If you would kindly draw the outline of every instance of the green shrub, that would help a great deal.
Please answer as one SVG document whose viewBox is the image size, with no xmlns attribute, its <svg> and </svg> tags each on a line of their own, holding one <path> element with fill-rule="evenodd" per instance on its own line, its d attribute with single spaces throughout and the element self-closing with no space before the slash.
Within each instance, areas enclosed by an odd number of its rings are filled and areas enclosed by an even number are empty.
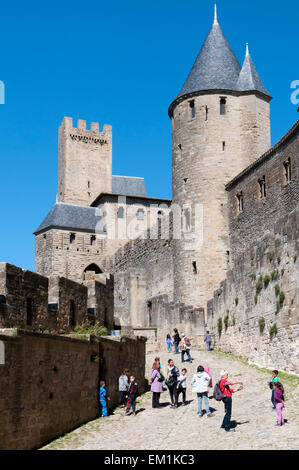
<svg viewBox="0 0 299 470">
<path fill-rule="evenodd" d="M 72 333 L 79 334 L 85 334 L 97 336 L 106 336 L 108 331 L 107 328 L 102 325 L 98 324 L 96 324 L 86 328 L 83 326 L 79 326 L 79 325 L 75 327 Z"/>
<path fill-rule="evenodd" d="M 270 333 L 271 338 L 276 335 L 278 331 L 277 325 L 275 322 L 274 324 L 270 329 L 269 331 Z"/>
<path fill-rule="evenodd" d="M 258 321 L 260 330 L 261 334 L 262 333 L 265 327 L 265 321 L 264 317 L 260 317 Z"/>
<path fill-rule="evenodd" d="M 260 293 L 261 289 L 262 291 L 263 285 L 263 278 L 264 277 L 260 276 L 258 282 L 256 284 L 256 292 L 259 293 Z"/>
<path fill-rule="evenodd" d="M 294 259 L 294 263 L 296 263 L 297 259 L 297 258 L 296 254 L 293 259 Z"/>
<path fill-rule="evenodd" d="M 282 307 L 284 303 L 285 299 L 285 294 L 282 290 L 280 293 L 279 300 L 280 307 Z"/>
<path fill-rule="evenodd" d="M 285 271 L 285 269 L 282 269 L 281 272 L 281 276 L 283 276 Z"/>
<path fill-rule="evenodd" d="M 256 294 L 254 297 L 255 306 L 256 305 L 258 301 L 258 297 Z"/>
<path fill-rule="evenodd" d="M 278 296 L 280 293 L 280 287 L 277 283 L 275 286 L 275 288 L 274 286 L 276 296 Z"/>
<path fill-rule="evenodd" d="M 277 263 L 280 264 L 281 260 L 281 258 L 279 256 L 277 259 Z"/>
<path fill-rule="evenodd" d="M 237 298 L 236 296 L 235 301 L 236 306 L 238 306 L 239 300 L 238 296 Z"/>
<path fill-rule="evenodd" d="M 225 330 L 227 330 L 229 321 L 229 317 L 227 314 L 224 319 Z"/>
<path fill-rule="evenodd" d="M 250 276 L 251 280 L 255 280 L 256 278 L 256 276 L 253 272 Z"/>
<path fill-rule="evenodd" d="M 263 277 L 265 278 L 263 279 L 265 288 L 267 288 L 270 282 L 270 277 L 267 275 Z"/>
<path fill-rule="evenodd" d="M 278 270 L 273 271 L 271 273 L 271 277 L 272 281 L 277 280 L 279 275 L 279 274 Z"/>
<path fill-rule="evenodd" d="M 232 321 L 233 326 L 235 326 L 236 322 L 235 317 L 234 315 Z"/>
<path fill-rule="evenodd" d="M 269 254 L 269 261 L 272 262 L 273 260 L 273 254 Z"/>
<path fill-rule="evenodd" d="M 222 318 L 219 318 L 218 321 L 218 331 L 220 337 L 221 335 L 223 326 L 222 323 Z"/>
</svg>

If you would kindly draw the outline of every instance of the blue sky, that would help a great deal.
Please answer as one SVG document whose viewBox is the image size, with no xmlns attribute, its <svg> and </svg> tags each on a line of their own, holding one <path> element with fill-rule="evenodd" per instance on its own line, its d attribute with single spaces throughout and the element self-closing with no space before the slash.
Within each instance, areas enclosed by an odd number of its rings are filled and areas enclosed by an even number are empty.
<svg viewBox="0 0 299 470">
<path fill-rule="evenodd" d="M 149 196 L 171 197 L 171 130 L 167 111 L 169 105 L 181 89 L 212 23 L 213 17 L 213 0 L 167 0 L 161 1 L 119 0 L 79 2 L 75 0 L 44 2 L 15 0 L 1 5 L 0 42 L 0 78 L 6 85 L 6 104 L 0 106 L 1 203 L 0 259 L 34 271 L 34 231 L 55 202 L 57 186 L 57 150 L 58 128 L 64 116 L 95 121 L 113 125 L 113 173 L 134 176 L 145 176 Z M 271 105 L 272 127 L 272 143 L 276 142 L 298 118 L 297 107 L 290 102 L 290 83 L 299 78 L 298 62 L 298 8 L 296 1 L 218 0 L 218 20 L 239 61 L 243 62 L 247 40 L 252 57 L 264 84 L 274 98 Z"/>
</svg>

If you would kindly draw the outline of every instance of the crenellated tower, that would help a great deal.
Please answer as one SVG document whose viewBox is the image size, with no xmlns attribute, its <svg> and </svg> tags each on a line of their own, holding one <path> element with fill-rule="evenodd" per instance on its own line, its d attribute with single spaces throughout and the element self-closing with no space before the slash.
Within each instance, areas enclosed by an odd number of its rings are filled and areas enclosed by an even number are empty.
<svg viewBox="0 0 299 470">
<path fill-rule="evenodd" d="M 59 145 L 58 190 L 58 202 L 61 202 L 86 206 L 90 206 L 100 193 L 112 193 L 112 127 L 108 125 L 103 125 L 103 131 L 100 132 L 98 123 L 92 122 L 89 130 L 86 129 L 86 120 L 78 120 L 78 128 L 73 127 L 73 119 L 65 116 L 59 130 Z"/>
<path fill-rule="evenodd" d="M 173 202 L 180 207 L 185 235 L 181 240 L 174 240 L 175 253 L 174 282 L 175 300 L 201 307 L 205 306 L 214 289 L 225 276 L 230 262 L 228 236 L 227 197 L 224 185 L 256 159 L 270 147 L 270 104 L 271 97 L 263 85 L 256 71 L 247 46 L 245 60 L 242 68 L 224 35 L 217 19 L 216 4 L 214 22 L 210 31 L 180 93 L 169 107 L 172 129 L 173 185 Z"/>
</svg>

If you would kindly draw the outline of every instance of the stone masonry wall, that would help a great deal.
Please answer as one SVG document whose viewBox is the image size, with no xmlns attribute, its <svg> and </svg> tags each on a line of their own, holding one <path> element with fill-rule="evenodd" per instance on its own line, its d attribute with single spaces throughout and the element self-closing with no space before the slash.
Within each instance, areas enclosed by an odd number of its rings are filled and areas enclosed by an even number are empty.
<svg viewBox="0 0 299 470">
<path fill-rule="evenodd" d="M 173 203 L 179 206 L 182 216 L 182 225 L 186 227 L 183 239 L 174 241 L 174 254 L 176 261 L 174 265 L 174 292 L 176 301 L 204 308 L 215 287 L 226 274 L 228 267 L 229 236 L 227 195 L 224 185 L 256 159 L 270 147 L 270 122 L 269 103 L 261 97 L 253 93 L 240 96 L 238 93 L 203 92 L 192 96 L 182 97 L 173 110 L 172 121 L 173 188 Z M 226 98 L 226 114 L 220 115 L 220 98 Z M 190 104 L 193 100 L 195 113 L 193 117 Z"/>
<path fill-rule="evenodd" d="M 145 340 L 122 339 L 116 342 L 110 339 L 92 337 L 88 340 L 84 340 L 40 334 L 20 330 L 13 336 L 2 334 L 0 329 L 0 338 L 5 348 L 5 364 L 0 366 L 0 450 L 25 450 L 38 448 L 53 439 L 64 434 L 88 421 L 95 419 L 99 415 L 98 390 L 100 380 L 106 380 L 108 394 L 111 398 L 108 407 L 116 406 L 118 397 L 117 386 L 117 379 L 123 368 L 128 368 L 135 373 L 142 394 L 144 390 L 145 360 Z"/>
<path fill-rule="evenodd" d="M 231 183 L 228 188 L 229 202 L 229 216 L 231 254 L 233 260 L 246 251 L 255 241 L 273 230 L 273 226 L 280 218 L 294 210 L 298 206 L 299 194 L 299 163 L 298 159 L 299 147 L 299 121 L 283 139 L 281 143 L 279 143 L 259 161 Z M 284 164 L 290 157 L 291 180 L 287 183 Z M 266 197 L 261 197 L 259 182 L 265 175 Z M 237 197 L 242 191 L 244 207 L 241 213 L 238 209 L 238 201 Z"/>
<path fill-rule="evenodd" d="M 86 130 L 86 121 L 82 120 L 78 120 L 78 128 L 73 127 L 73 123 L 72 118 L 65 117 L 59 129 L 59 151 L 58 184 L 58 201 L 63 202 L 88 206 L 94 201 L 99 194 L 112 191 L 112 127 L 108 125 L 104 125 L 102 132 L 99 132 L 99 123 L 91 123 L 91 130 Z"/>
<path fill-rule="evenodd" d="M 208 303 L 208 321 L 209 329 L 215 333 L 216 347 L 222 350 L 245 358 L 260 365 L 299 374 L 299 273 L 298 248 L 299 208 L 277 222 L 272 233 L 267 234 L 236 259 L 234 268 L 228 272 L 226 279 L 221 283 L 219 289 L 214 292 L 214 297 Z M 220 318 L 222 323 L 222 331 L 220 337 L 218 331 L 218 323 Z"/>
<path fill-rule="evenodd" d="M 114 321 L 114 285 L 113 278 L 107 280 L 105 275 L 97 275 L 97 277 L 103 276 L 101 280 L 91 279 L 80 284 L 68 279 L 55 276 L 48 278 L 22 269 L 6 263 L 0 263 L 0 328 L 24 328 L 34 331 L 47 331 L 60 334 L 70 332 L 78 325 L 86 327 L 96 323 L 106 326 L 109 330 L 113 329 Z"/>
</svg>

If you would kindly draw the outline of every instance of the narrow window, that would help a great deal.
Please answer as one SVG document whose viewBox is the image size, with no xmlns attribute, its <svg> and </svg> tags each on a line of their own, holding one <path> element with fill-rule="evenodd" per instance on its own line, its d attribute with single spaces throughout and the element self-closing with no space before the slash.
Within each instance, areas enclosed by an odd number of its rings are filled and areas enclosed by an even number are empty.
<svg viewBox="0 0 299 470">
<path fill-rule="evenodd" d="M 208 106 L 205 107 L 206 117 L 205 119 L 207 122 L 208 118 Z"/>
<path fill-rule="evenodd" d="M 136 214 L 137 220 L 144 220 L 144 210 L 142 209 L 138 209 Z"/>
<path fill-rule="evenodd" d="M 87 187 L 90 188 L 90 181 L 88 181 Z"/>
<path fill-rule="evenodd" d="M 242 213 L 244 209 L 244 200 L 243 193 L 241 190 L 241 192 L 237 194 L 238 208 L 238 213 Z"/>
<path fill-rule="evenodd" d="M 117 213 L 117 217 L 120 218 L 124 218 L 124 209 L 123 207 L 119 207 Z"/>
<path fill-rule="evenodd" d="M 91 246 L 95 245 L 96 240 L 96 236 L 94 234 L 92 237 L 91 235 L 90 244 Z"/>
<path fill-rule="evenodd" d="M 194 100 L 193 100 L 189 102 L 189 104 L 191 111 L 191 118 L 193 119 L 195 116 L 195 104 Z"/>
<path fill-rule="evenodd" d="M 220 114 L 222 115 L 226 115 L 226 98 L 221 98 L 220 101 Z"/>
<path fill-rule="evenodd" d="M 76 309 L 75 304 L 73 300 L 71 300 L 70 303 L 70 326 L 75 326 L 76 324 Z"/>
<path fill-rule="evenodd" d="M 26 322 L 27 326 L 32 326 L 32 300 L 31 298 L 27 298 L 26 303 Z"/>
<path fill-rule="evenodd" d="M 262 178 L 258 180 L 260 193 L 260 199 L 265 199 L 266 197 L 266 187 L 265 176 L 262 177 Z"/>
<path fill-rule="evenodd" d="M 197 266 L 196 261 L 193 261 L 192 263 L 193 269 L 193 273 L 196 274 L 197 274 Z"/>
<path fill-rule="evenodd" d="M 75 234 L 71 233 L 70 236 L 70 244 L 74 243 L 76 236 Z"/>
<path fill-rule="evenodd" d="M 224 152 L 226 147 L 226 143 L 224 140 L 222 143 L 222 149 Z"/>
<path fill-rule="evenodd" d="M 291 172 L 291 158 L 287 158 L 289 159 L 284 162 L 284 174 L 285 184 L 288 184 L 291 180 L 292 177 Z"/>
<path fill-rule="evenodd" d="M 184 210 L 184 223 L 186 232 L 189 232 L 191 229 L 191 218 L 190 209 L 188 208 Z"/>
</svg>

